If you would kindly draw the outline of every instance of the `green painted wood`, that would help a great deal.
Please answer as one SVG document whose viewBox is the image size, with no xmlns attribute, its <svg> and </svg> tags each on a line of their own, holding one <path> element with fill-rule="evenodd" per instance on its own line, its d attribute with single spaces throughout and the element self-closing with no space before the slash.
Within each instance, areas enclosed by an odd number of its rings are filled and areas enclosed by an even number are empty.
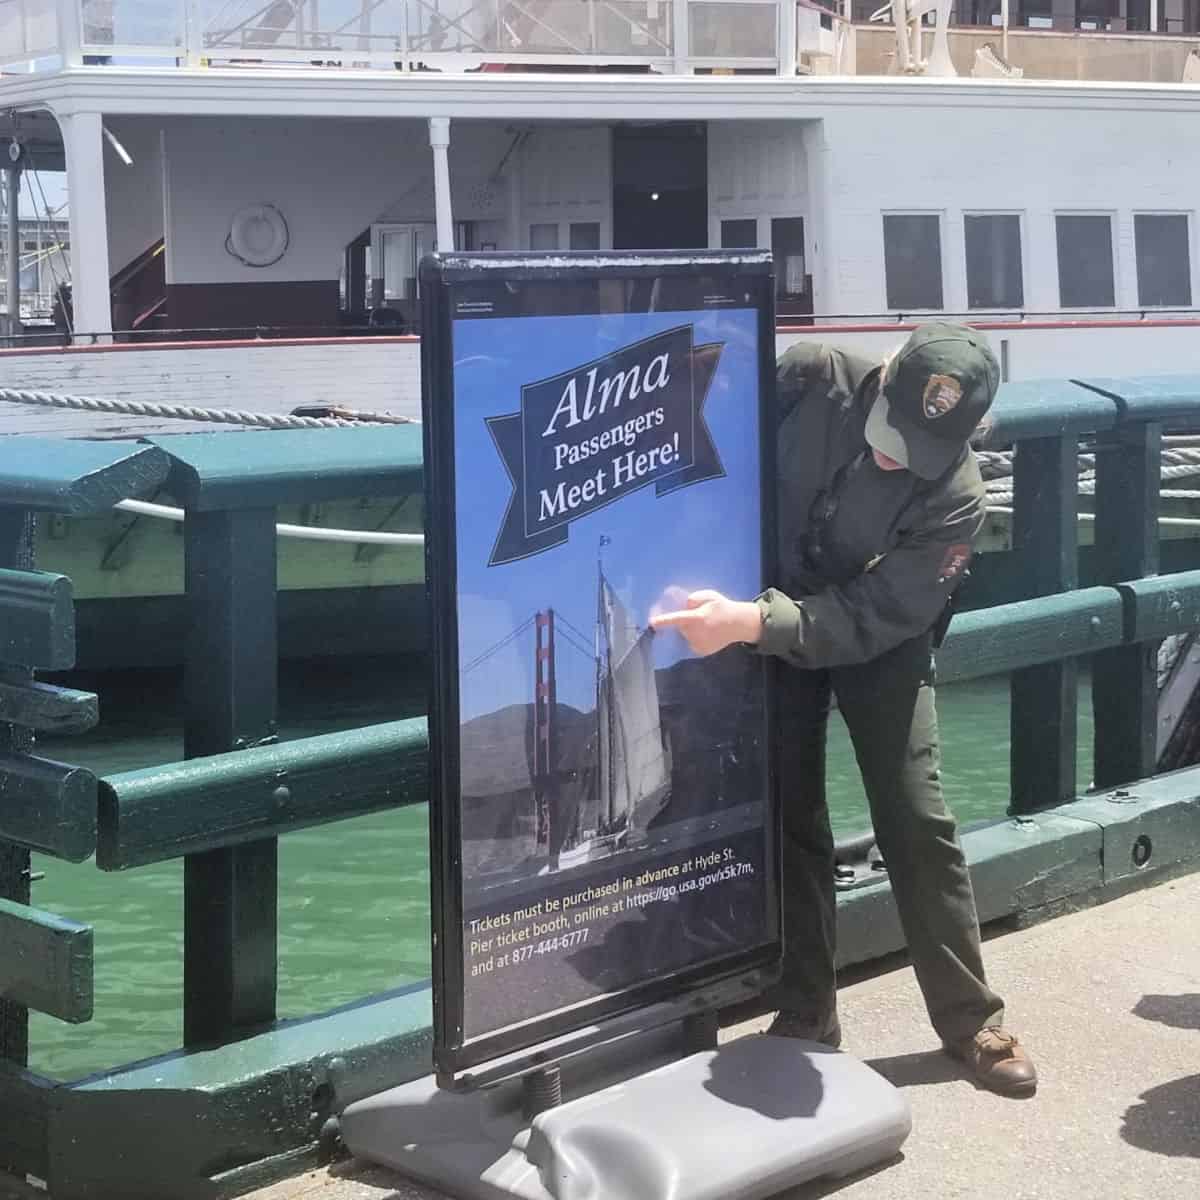
<svg viewBox="0 0 1200 1200">
<path fill-rule="evenodd" d="M 98 783 L 95 776 L 88 770 L 29 755 L 0 753 L 0 839 L 70 862 L 82 862 L 95 852 L 96 845 Z"/>
<path fill-rule="evenodd" d="M 39 732 L 62 734 L 75 734 L 85 732 L 95 726 L 99 719 L 98 697 L 92 693 L 33 682 L 10 683 L 0 680 L 0 722 L 6 722 Z"/>
<path fill-rule="evenodd" d="M 237 1170 L 312 1145 L 332 1109 L 428 1074 L 431 1068 L 431 996 L 427 981 L 308 1019 L 281 1022 L 265 1032 L 199 1053 L 175 1053 L 61 1087 L 51 1128 L 50 1196 L 85 1200 L 209 1200 L 243 1194 L 250 1176 Z"/>
<path fill-rule="evenodd" d="M 1096 587 L 958 614 L 952 622 L 948 636 L 937 654 L 937 676 L 940 683 L 1007 673 L 1097 651 L 1120 644 L 1123 636 L 1123 610 L 1120 596 L 1114 588 Z"/>
<path fill-rule="evenodd" d="M 1117 585 L 1125 605 L 1125 639 L 1130 642 L 1141 642 L 1183 633 L 1196 632 L 1200 627 L 1200 570 L 1142 579 Z"/>
<path fill-rule="evenodd" d="M 1037 597 L 1070 591 L 1078 582 L 1077 430 L 1019 442 L 1014 458 L 1013 553 L 1018 555 L 1027 594 Z M 1069 800 L 1076 793 L 1076 757 L 1078 664 L 1072 657 L 1016 670 L 1010 680 L 1010 771 L 1011 811 L 1030 812 Z"/>
<path fill-rule="evenodd" d="M 288 503 L 310 503 L 345 497 L 402 495 L 421 491 L 423 454 L 421 425 L 176 435 L 148 439 L 171 456 L 172 465 L 167 487 L 185 508 L 194 511 L 251 508 Z"/>
<path fill-rule="evenodd" d="M 1173 428 L 1200 424 L 1200 375 L 1151 375 L 1137 378 L 1089 378 L 1076 381 L 1079 385 L 1113 401 L 1118 409 L 1120 423 L 1135 421 L 1170 421 Z"/>
<path fill-rule="evenodd" d="M 1097 582 L 1115 584 L 1157 575 L 1159 565 L 1158 523 L 1162 425 L 1134 422 L 1107 435 L 1099 445 L 1096 459 L 1095 528 Z M 1098 655 L 1093 664 L 1092 689 L 1095 724 L 1095 786 L 1105 788 L 1149 776 L 1156 768 L 1157 678 L 1157 643 L 1145 640 Z"/>
<path fill-rule="evenodd" d="M 93 928 L 8 900 L 0 900 L 0 996 L 28 1008 L 73 1023 L 88 1022 L 93 1014 Z"/>
<path fill-rule="evenodd" d="M 121 870 L 227 847 L 393 807 L 425 802 L 428 798 L 428 738 L 425 718 L 416 718 L 111 776 L 101 781 L 97 865 L 107 871 Z"/>
<path fill-rule="evenodd" d="M 1117 407 L 1112 399 L 1071 381 L 1059 380 L 1031 380 L 1005 383 L 1000 386 L 990 416 L 992 430 L 988 438 L 988 445 L 1004 445 L 1028 439 L 1054 438 L 1068 433 L 1078 434 L 1112 428 L 1117 421 Z"/>
<path fill-rule="evenodd" d="M 14 1065 L 0 1060 L 0 1141 L 0 1169 L 21 1179 L 28 1173 L 44 1180 L 48 1178 L 50 1169 L 49 1130 L 54 1085 L 25 1071 Z"/>
<path fill-rule="evenodd" d="M 0 569 L 0 662 L 47 670 L 66 670 L 75 665 L 75 625 L 71 582 L 67 577 L 46 572 Z"/>
<path fill-rule="evenodd" d="M 188 760 L 260 744 L 276 735 L 277 620 L 276 615 L 277 544 L 274 507 L 231 511 L 191 511 L 185 524 L 185 590 L 190 624 L 185 666 L 184 754 Z M 224 1041 L 275 1019 L 277 958 L 277 841 L 270 837 L 228 848 L 188 855 L 184 870 L 184 1042 L 189 1047 Z M 255 442 L 257 434 L 233 435 L 240 444 Z"/>
<path fill-rule="evenodd" d="M 22 436 L 18 438 L 0 437 L 0 504 L 31 510 L 69 514 L 102 512 L 124 499 L 153 493 L 167 478 L 169 460 L 162 450 L 136 442 L 120 441 L 50 440 Z"/>
<path fill-rule="evenodd" d="M 32 515 L 21 510 L 0 507 L 0 568 L 26 570 L 34 566 L 34 521 Z M 4 839 L 0 832 L 0 898 L 27 905 L 31 898 L 31 857 L 28 848 Z M 24 1067 L 28 1060 L 28 1012 L 23 1006 L 0 999 L 0 1064 L 9 1063 Z M 10 723 L 0 722 L 0 754 L 24 754 L 32 748 L 33 736 L 29 730 Z M 12 666 L 3 670 L 5 682 L 18 685 L 32 681 L 32 672 L 26 667 Z"/>
</svg>

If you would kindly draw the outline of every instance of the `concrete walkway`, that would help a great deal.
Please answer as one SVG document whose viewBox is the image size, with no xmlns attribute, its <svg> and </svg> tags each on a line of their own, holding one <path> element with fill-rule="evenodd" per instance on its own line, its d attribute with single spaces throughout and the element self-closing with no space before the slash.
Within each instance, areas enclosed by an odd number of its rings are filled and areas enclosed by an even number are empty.
<svg viewBox="0 0 1200 1200">
<path fill-rule="evenodd" d="M 906 1090 L 915 1123 L 901 1160 L 862 1178 L 796 1189 L 786 1199 L 914 1200 L 1137 1200 L 1159 1196 L 1200 1197 L 1200 874 L 1025 930 L 990 940 L 985 950 L 990 979 L 1008 1002 L 1010 1023 L 1036 1058 L 1042 1081 L 1035 1099 L 1007 1101 L 977 1088 L 936 1048 L 911 971 L 903 968 L 841 990 L 845 1048 Z M 352 1161 L 255 1193 L 257 1200 L 441 1200 L 437 1193 Z M 726 1032 L 733 1037 L 755 1031 L 761 1022 Z"/>
</svg>

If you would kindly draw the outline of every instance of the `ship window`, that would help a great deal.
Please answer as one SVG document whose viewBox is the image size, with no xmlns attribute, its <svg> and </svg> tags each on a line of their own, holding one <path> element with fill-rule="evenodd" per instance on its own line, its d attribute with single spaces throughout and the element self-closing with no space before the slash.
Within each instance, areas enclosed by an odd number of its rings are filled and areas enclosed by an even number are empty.
<svg viewBox="0 0 1200 1200">
<path fill-rule="evenodd" d="M 793 217 L 771 219 L 771 247 L 774 261 L 776 278 L 776 295 L 778 299 L 792 298 L 803 295 L 807 291 L 805 271 L 804 228 L 803 218 Z"/>
<path fill-rule="evenodd" d="M 1139 305 L 1186 308 L 1192 305 L 1188 220 L 1186 214 L 1135 214 L 1134 221 Z"/>
<path fill-rule="evenodd" d="M 1120 11 L 1120 7 L 1116 0 L 1077 0 L 1075 16 L 1076 27 L 1082 30 L 1095 31 L 1106 31 L 1110 29 L 1112 20 L 1121 18 L 1124 14 Z"/>
<path fill-rule="evenodd" d="M 999 26 L 1001 22 L 1000 0 L 954 0 L 950 21 L 951 26 L 958 25 L 981 26 Z M 867 20 L 878 5 L 873 5 L 867 11 L 866 16 L 860 19 Z"/>
<path fill-rule="evenodd" d="M 1024 305 L 1020 218 L 1014 214 L 964 215 L 968 302 L 970 309 L 1019 309 Z"/>
<path fill-rule="evenodd" d="M 943 294 L 940 228 L 940 217 L 936 214 L 884 214 L 883 221 L 887 308 L 901 310 L 942 309 Z"/>
<path fill-rule="evenodd" d="M 722 249 L 753 248 L 757 247 L 757 219 L 738 219 L 722 220 L 720 227 Z"/>
<path fill-rule="evenodd" d="M 1149 31 L 1150 0 L 1126 0 L 1126 31 Z"/>
<path fill-rule="evenodd" d="M 530 249 L 534 251 L 547 251 L 559 249 L 559 231 L 557 223 L 535 223 L 530 226 Z"/>
<path fill-rule="evenodd" d="M 1053 27 L 1052 0 L 1018 0 L 1017 15 L 1013 23 L 1031 28 L 1049 29 Z"/>
<path fill-rule="evenodd" d="M 688 5 L 690 55 L 695 58 L 776 58 L 777 13 L 776 5 L 754 0 L 748 2 L 705 0 L 700 3 L 694 2 Z"/>
<path fill-rule="evenodd" d="M 570 249 L 576 251 L 592 251 L 600 249 L 600 222 L 572 222 L 569 227 Z"/>
<path fill-rule="evenodd" d="M 1083 215 L 1056 215 L 1056 225 L 1060 304 L 1067 308 L 1115 307 L 1115 287 L 1111 216 L 1107 214 L 1087 214 Z"/>
</svg>

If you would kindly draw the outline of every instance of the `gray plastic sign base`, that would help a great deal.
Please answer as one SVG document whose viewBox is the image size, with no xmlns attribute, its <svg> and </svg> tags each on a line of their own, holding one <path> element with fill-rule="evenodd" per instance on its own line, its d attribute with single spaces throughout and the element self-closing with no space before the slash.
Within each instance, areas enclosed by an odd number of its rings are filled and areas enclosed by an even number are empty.
<svg viewBox="0 0 1200 1200">
<path fill-rule="evenodd" d="M 342 1136 L 351 1153 L 468 1200 L 760 1200 L 809 1180 L 850 1174 L 892 1158 L 912 1129 L 907 1101 L 890 1083 L 857 1059 L 818 1044 L 760 1034 L 671 1062 L 577 1096 L 527 1122 L 522 1118 L 519 1082 L 463 1094 L 439 1090 L 432 1076 L 353 1104 L 342 1114 Z"/>
</svg>

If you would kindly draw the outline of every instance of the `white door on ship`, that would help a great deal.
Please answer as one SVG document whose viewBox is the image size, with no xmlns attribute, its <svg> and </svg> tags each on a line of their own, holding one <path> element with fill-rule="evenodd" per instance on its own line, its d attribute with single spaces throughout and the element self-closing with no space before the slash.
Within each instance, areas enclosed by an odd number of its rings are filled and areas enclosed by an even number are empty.
<svg viewBox="0 0 1200 1200">
<path fill-rule="evenodd" d="M 419 294 L 417 280 L 418 266 L 422 257 L 436 248 L 435 225 L 431 223 L 390 223 L 373 225 L 372 229 L 371 254 L 372 293 L 376 305 L 392 302 L 417 300 Z"/>
</svg>

